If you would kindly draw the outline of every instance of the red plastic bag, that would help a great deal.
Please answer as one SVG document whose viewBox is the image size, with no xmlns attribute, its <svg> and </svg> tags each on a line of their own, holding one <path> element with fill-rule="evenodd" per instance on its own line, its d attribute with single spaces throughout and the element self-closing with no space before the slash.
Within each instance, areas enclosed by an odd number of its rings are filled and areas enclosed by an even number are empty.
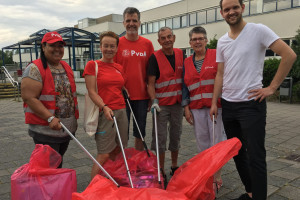
<svg viewBox="0 0 300 200">
<path fill-rule="evenodd" d="M 71 199 L 72 192 L 77 192 L 77 187 L 76 174 L 75 170 L 69 169 L 56 169 L 59 165 L 61 161 L 61 155 L 49 146 L 45 145 L 37 144 L 31 156 L 29 163 L 24 165 L 19 168 L 12 174 L 11 179 L 11 200 L 46 200 L 51 199 L 62 200 Z"/>
<path fill-rule="evenodd" d="M 164 188 L 162 174 L 161 177 L 161 184 L 158 183 L 157 164 L 157 159 L 155 155 L 149 150 L 150 158 L 145 151 L 139 151 L 133 148 L 124 149 L 133 184 L 134 188 Z M 109 160 L 103 165 L 104 169 L 111 175 L 120 186 L 131 187 L 128 176 L 122 153 L 119 153 L 116 158 L 115 161 Z M 101 170 L 99 174 L 105 176 Z"/>
<path fill-rule="evenodd" d="M 169 192 L 165 190 L 156 188 L 143 188 L 137 189 L 133 188 L 123 187 L 118 188 L 112 181 L 97 174 L 92 181 L 86 189 L 86 190 L 81 193 L 72 193 L 72 200 L 100 200 L 98 199 L 105 200 L 163 200 L 167 199 L 180 200 L 189 200 L 184 194 L 173 192 Z"/>
<path fill-rule="evenodd" d="M 195 156 L 186 162 L 179 168 L 175 172 L 167 187 L 167 191 L 174 191 L 183 193 L 190 199 L 199 199 L 203 200 L 208 199 L 215 199 L 215 196 L 213 188 L 213 177 L 215 173 L 233 157 L 238 154 L 238 152 L 241 147 L 241 142 L 237 138 L 233 138 L 228 140 L 221 142 L 214 146 L 206 150 Z"/>
<path fill-rule="evenodd" d="M 101 198 L 101 200 L 109 200 L 113 199 L 132 200 L 141 199 L 145 200 L 168 199 L 177 200 L 190 199 L 213 200 L 216 198 L 213 189 L 213 175 L 227 162 L 234 156 L 238 154 L 238 152 L 241 147 L 241 143 L 236 137 L 219 143 L 216 145 L 197 155 L 185 163 L 178 169 L 176 171 L 173 177 L 170 181 L 166 190 L 155 188 L 143 188 L 139 189 L 124 187 L 118 187 L 108 179 L 97 175 L 83 193 L 72 193 L 72 200 L 95 200 Z"/>
</svg>

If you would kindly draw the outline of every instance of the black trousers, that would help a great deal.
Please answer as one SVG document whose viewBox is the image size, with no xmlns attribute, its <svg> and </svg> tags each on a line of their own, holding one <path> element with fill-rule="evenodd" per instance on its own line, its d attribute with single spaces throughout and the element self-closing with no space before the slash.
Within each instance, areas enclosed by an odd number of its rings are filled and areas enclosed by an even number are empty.
<svg viewBox="0 0 300 200">
<path fill-rule="evenodd" d="M 252 192 L 254 200 L 265 200 L 267 197 L 267 181 L 266 158 L 265 142 L 266 110 L 266 101 L 264 100 L 260 103 L 254 100 L 243 102 L 229 102 L 223 99 L 221 100 L 222 106 L 222 117 L 226 134 L 228 139 L 236 137 L 243 143 L 238 155 L 234 157 L 234 159 L 238 172 L 247 192 Z"/>
<path fill-rule="evenodd" d="M 62 168 L 63 158 L 64 153 L 66 152 L 69 144 L 70 140 L 67 141 L 62 143 L 58 143 L 44 142 L 38 140 L 34 138 L 33 139 L 35 144 L 39 144 L 48 145 L 60 154 L 62 159 L 61 158 L 61 162 L 59 166 L 58 167 L 58 168 Z"/>
<path fill-rule="evenodd" d="M 146 131 L 146 124 L 148 104 L 149 100 L 147 99 L 145 100 L 130 100 L 130 104 L 134 114 L 140 130 L 143 137 L 144 138 L 146 134 L 145 129 Z M 135 122 L 133 120 L 133 136 L 137 138 L 141 138 L 137 127 Z M 126 109 L 128 121 L 128 133 L 129 135 L 130 119 L 131 111 L 126 101 Z M 128 138 L 129 140 L 129 137 Z"/>
</svg>

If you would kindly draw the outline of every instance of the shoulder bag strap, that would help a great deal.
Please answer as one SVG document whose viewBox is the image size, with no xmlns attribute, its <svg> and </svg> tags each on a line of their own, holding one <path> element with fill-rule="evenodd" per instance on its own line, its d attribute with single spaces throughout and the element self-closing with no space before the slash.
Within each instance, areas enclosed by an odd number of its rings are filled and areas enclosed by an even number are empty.
<svg viewBox="0 0 300 200">
<path fill-rule="evenodd" d="M 96 61 L 94 61 L 95 63 L 95 68 L 96 82 L 96 92 L 98 95 L 97 84 L 97 79 L 98 69 L 98 65 Z"/>
</svg>

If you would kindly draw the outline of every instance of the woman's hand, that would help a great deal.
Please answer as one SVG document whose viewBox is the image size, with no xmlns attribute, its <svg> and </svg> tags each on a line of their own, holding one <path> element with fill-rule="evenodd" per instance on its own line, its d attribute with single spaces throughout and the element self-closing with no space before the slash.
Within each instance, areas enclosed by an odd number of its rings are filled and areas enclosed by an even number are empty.
<svg viewBox="0 0 300 200">
<path fill-rule="evenodd" d="M 62 127 L 60 123 L 60 122 L 59 118 L 55 118 L 57 117 L 53 118 L 53 120 L 49 123 L 49 127 L 54 130 L 60 130 Z"/>
<path fill-rule="evenodd" d="M 188 123 L 191 123 L 189 124 L 194 125 L 194 121 L 193 116 L 189 108 L 189 106 L 186 106 L 184 107 L 185 117 Z"/>
<path fill-rule="evenodd" d="M 105 106 L 102 108 L 102 112 L 103 111 L 105 116 L 107 120 L 111 120 L 112 121 L 113 120 L 112 116 L 114 115 L 113 111 L 107 106 Z"/>
</svg>

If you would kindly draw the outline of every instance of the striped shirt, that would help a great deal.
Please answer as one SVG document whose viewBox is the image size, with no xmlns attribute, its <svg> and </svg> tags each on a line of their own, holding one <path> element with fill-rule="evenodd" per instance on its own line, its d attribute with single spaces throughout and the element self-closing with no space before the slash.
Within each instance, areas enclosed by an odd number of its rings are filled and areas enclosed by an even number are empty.
<svg viewBox="0 0 300 200">
<path fill-rule="evenodd" d="M 202 59 L 197 61 L 196 62 L 196 59 L 194 63 L 196 68 L 197 72 L 200 73 L 202 65 L 203 65 L 204 59 Z"/>
</svg>

